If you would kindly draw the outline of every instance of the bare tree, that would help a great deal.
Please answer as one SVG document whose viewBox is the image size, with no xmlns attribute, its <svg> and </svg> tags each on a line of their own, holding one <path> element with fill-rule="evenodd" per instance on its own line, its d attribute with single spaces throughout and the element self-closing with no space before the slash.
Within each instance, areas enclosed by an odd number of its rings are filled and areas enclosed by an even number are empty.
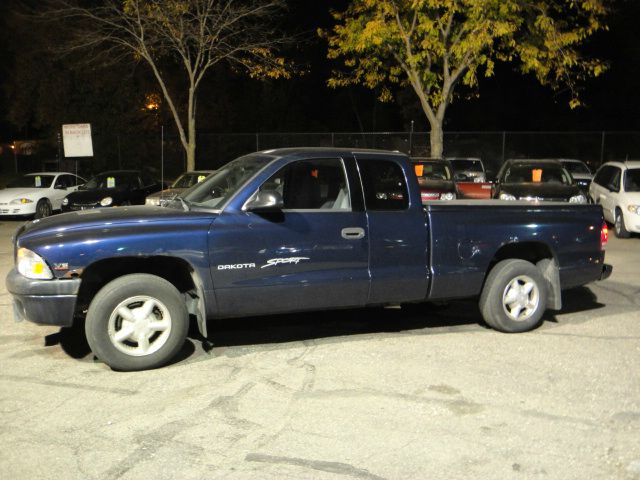
<svg viewBox="0 0 640 480">
<path fill-rule="evenodd" d="M 65 21 L 71 28 L 69 38 L 62 45 L 61 52 L 69 54 L 87 50 L 87 58 L 105 63 L 132 60 L 146 62 L 155 76 L 173 118 L 186 154 L 188 171 L 195 169 L 196 147 L 196 113 L 198 89 L 207 72 L 217 65 L 225 63 L 235 70 L 245 72 L 252 77 L 265 78 L 289 77 L 289 71 L 284 59 L 276 55 L 276 49 L 285 42 L 285 37 L 277 31 L 273 19 L 283 6 L 280 0 L 250 0 L 241 2 L 232 0 L 104 0 L 96 6 L 84 6 L 79 0 L 52 0 L 46 10 L 41 16 L 49 21 Z M 181 65 L 186 75 L 186 93 L 172 89 L 162 67 L 165 59 L 174 59 Z M 180 104 L 179 99 L 185 97 L 187 104 Z"/>
</svg>

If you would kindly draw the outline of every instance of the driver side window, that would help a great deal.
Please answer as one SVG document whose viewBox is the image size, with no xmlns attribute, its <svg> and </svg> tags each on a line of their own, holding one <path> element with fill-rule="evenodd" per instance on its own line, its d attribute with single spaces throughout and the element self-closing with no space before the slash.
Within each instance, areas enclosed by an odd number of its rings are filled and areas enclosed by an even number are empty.
<svg viewBox="0 0 640 480">
<path fill-rule="evenodd" d="M 350 211 L 351 207 L 349 193 L 343 164 L 340 159 L 314 159 L 294 162 L 284 167 L 270 178 L 260 187 L 259 191 L 269 191 L 278 193 L 282 197 L 285 210 L 321 210 Z"/>
</svg>

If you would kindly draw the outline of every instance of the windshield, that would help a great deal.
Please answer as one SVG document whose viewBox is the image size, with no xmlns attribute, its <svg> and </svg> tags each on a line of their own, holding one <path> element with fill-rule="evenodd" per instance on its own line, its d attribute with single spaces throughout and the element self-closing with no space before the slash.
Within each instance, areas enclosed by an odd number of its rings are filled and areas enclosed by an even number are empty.
<svg viewBox="0 0 640 480">
<path fill-rule="evenodd" d="M 189 188 L 198 183 L 204 180 L 210 173 L 204 172 L 189 172 L 185 173 L 176 179 L 172 185 L 172 188 Z"/>
<path fill-rule="evenodd" d="M 100 174 L 94 177 L 85 184 L 83 189 L 93 189 L 116 188 L 135 188 L 139 187 L 138 176 L 134 173 L 113 173 L 105 172 L 107 173 Z"/>
<path fill-rule="evenodd" d="M 515 165 L 506 170 L 504 177 L 504 183 L 542 183 L 571 185 L 572 181 L 567 172 L 561 167 L 557 165 L 544 164 L 538 165 L 533 164 L 531 165 Z"/>
<path fill-rule="evenodd" d="M 202 182 L 183 194 L 183 198 L 192 206 L 216 209 L 221 208 L 238 190 L 243 185 L 256 173 L 266 165 L 266 159 L 272 157 L 267 157 L 255 155 L 249 155 L 236 159 L 228 164 L 208 177 Z"/>
<path fill-rule="evenodd" d="M 434 162 L 421 162 L 414 165 L 415 171 L 419 181 L 436 180 L 450 180 L 452 177 L 449 167 L 446 163 Z"/>
<path fill-rule="evenodd" d="M 636 168 L 627 170 L 625 176 L 624 187 L 625 191 L 630 192 L 640 192 L 640 169 Z"/>
<path fill-rule="evenodd" d="M 579 162 L 561 162 L 564 167 L 572 174 L 589 174 L 591 173 L 587 166 L 583 162 Z"/>
<path fill-rule="evenodd" d="M 14 180 L 8 183 L 7 188 L 49 188 L 54 178 L 54 175 L 27 175 L 20 178 Z"/>
<path fill-rule="evenodd" d="M 461 172 L 466 171 L 477 172 L 483 172 L 483 166 L 481 160 L 467 159 L 451 159 L 450 161 L 455 172 Z"/>
</svg>

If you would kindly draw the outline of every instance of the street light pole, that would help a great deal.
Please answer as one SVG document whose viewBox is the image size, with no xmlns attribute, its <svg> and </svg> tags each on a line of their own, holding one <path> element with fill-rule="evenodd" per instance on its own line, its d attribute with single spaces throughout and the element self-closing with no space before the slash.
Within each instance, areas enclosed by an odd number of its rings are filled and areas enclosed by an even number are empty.
<svg viewBox="0 0 640 480">
<path fill-rule="evenodd" d="M 14 164 L 15 172 L 17 175 L 18 171 L 17 152 L 15 142 L 10 146 L 13 151 L 14 157 Z"/>
</svg>

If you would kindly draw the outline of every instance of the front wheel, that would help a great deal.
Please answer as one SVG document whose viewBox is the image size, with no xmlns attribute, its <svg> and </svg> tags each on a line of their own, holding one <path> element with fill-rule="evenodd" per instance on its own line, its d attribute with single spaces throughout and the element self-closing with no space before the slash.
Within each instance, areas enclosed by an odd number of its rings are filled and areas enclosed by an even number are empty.
<svg viewBox="0 0 640 480">
<path fill-rule="evenodd" d="M 157 276 L 145 274 L 131 274 L 116 279 L 107 284 L 96 294 L 89 307 L 86 318 L 85 329 L 87 340 L 94 354 L 113 369 L 125 371 L 143 370 L 160 367 L 170 361 L 178 352 L 185 342 L 188 330 L 188 312 L 182 295 L 171 283 Z"/>
<path fill-rule="evenodd" d="M 520 259 L 507 259 L 496 264 L 489 274 L 482 291 L 479 304 L 482 315 L 486 323 L 493 328 L 500 331 L 510 333 L 529 331 L 540 325 L 543 313 L 546 309 L 548 294 L 546 281 L 537 267 L 531 263 Z"/>
<path fill-rule="evenodd" d="M 619 238 L 630 238 L 630 233 L 627 229 L 624 221 L 624 217 L 620 209 L 616 209 L 615 222 L 614 226 L 616 235 Z"/>
<path fill-rule="evenodd" d="M 42 199 L 37 202 L 34 218 L 39 219 L 47 217 L 52 214 L 52 206 L 48 199 Z"/>
</svg>

